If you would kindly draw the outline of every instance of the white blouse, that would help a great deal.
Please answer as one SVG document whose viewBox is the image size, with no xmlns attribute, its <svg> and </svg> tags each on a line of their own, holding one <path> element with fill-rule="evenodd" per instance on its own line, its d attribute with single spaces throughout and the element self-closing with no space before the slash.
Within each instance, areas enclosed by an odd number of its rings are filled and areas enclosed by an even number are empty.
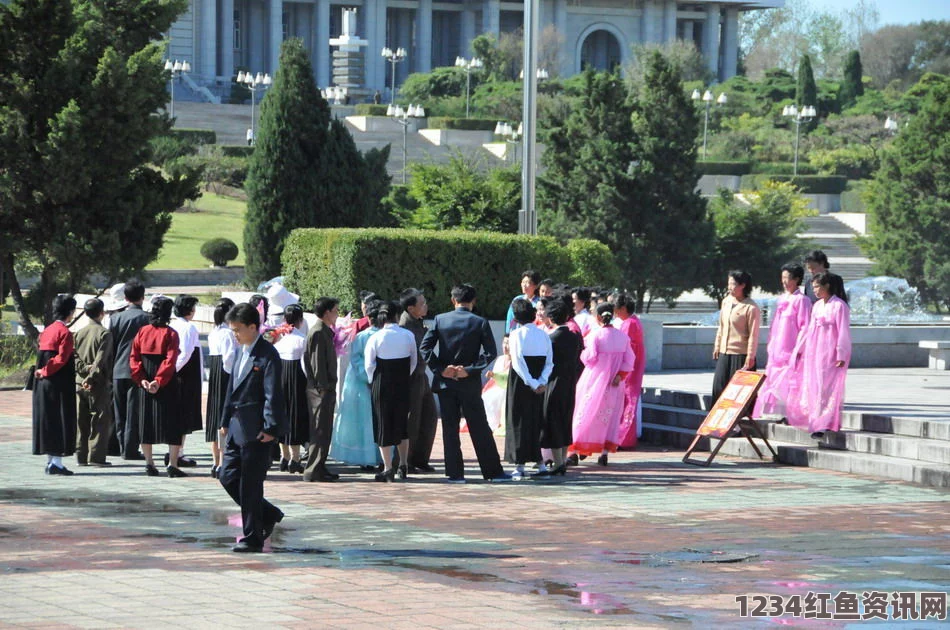
<svg viewBox="0 0 950 630">
<path fill-rule="evenodd" d="M 306 335 L 298 329 L 295 329 L 289 333 L 282 336 L 273 346 L 278 352 L 282 360 L 291 360 L 295 361 L 299 360 L 304 356 L 306 348 Z"/>
<path fill-rule="evenodd" d="M 176 372 L 181 370 L 188 362 L 197 348 L 199 354 L 199 363 L 203 375 L 203 359 L 199 345 L 200 341 L 198 331 L 195 325 L 190 321 L 180 318 L 174 318 L 168 325 L 178 332 L 180 353 L 176 361 Z"/>
<path fill-rule="evenodd" d="M 376 366 L 376 359 L 391 359 L 410 358 L 410 374 L 415 371 L 418 359 L 418 351 L 415 338 L 412 332 L 393 323 L 389 323 L 369 338 L 364 351 L 364 364 L 369 382 L 372 382 Z"/>
<path fill-rule="evenodd" d="M 237 343 L 233 333 L 227 324 L 223 323 L 209 333 L 208 339 L 209 355 L 222 357 L 223 369 L 226 373 L 231 374 L 234 364 L 237 348 Z"/>
<path fill-rule="evenodd" d="M 575 322 L 581 330 L 582 335 L 586 335 L 593 324 L 592 316 L 587 309 L 583 309 L 574 315 Z"/>
<path fill-rule="evenodd" d="M 552 345 L 549 335 L 532 323 L 518 327 L 512 331 L 509 337 L 509 350 L 512 368 L 530 388 L 534 389 L 547 384 L 548 380 L 553 369 L 553 356 Z M 534 379 L 531 375 L 525 360 L 525 356 L 544 356 L 546 360 L 541 374 L 538 379 Z"/>
</svg>

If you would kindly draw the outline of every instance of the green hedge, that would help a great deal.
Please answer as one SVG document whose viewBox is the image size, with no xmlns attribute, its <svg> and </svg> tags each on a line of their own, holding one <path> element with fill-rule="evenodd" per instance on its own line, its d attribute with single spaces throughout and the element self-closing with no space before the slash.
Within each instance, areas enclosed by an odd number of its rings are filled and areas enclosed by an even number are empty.
<svg viewBox="0 0 950 630">
<path fill-rule="evenodd" d="M 254 146 L 242 145 L 220 145 L 221 153 L 224 157 L 242 157 L 247 158 L 251 156 L 254 150 Z"/>
<path fill-rule="evenodd" d="M 31 363 L 36 358 L 36 349 L 30 338 L 24 335 L 14 335 L 4 334 L 0 336 L 0 371 L 18 368 Z"/>
<path fill-rule="evenodd" d="M 742 176 L 740 185 L 742 189 L 758 189 L 764 181 L 790 182 L 797 186 L 803 194 L 840 194 L 845 191 L 848 183 L 847 177 L 839 176 L 800 175 L 796 177 L 789 175 L 773 175 L 753 174 Z"/>
<path fill-rule="evenodd" d="M 751 162 L 745 161 L 697 161 L 697 167 L 701 175 L 735 175 L 739 176 L 748 174 L 752 172 L 752 166 Z"/>
<path fill-rule="evenodd" d="M 536 269 L 544 276 L 574 284 L 616 285 L 620 275 L 612 254 L 604 244 L 586 239 L 571 240 L 566 247 L 549 237 L 533 237 L 487 232 L 386 229 L 299 229 L 292 232 L 285 243 L 282 258 L 283 275 L 289 289 L 299 294 L 303 303 L 309 306 L 320 296 L 333 296 L 341 299 L 341 311 L 356 311 L 359 290 L 370 290 L 387 299 L 395 299 L 404 288 L 416 287 L 425 291 L 433 314 L 451 309 L 449 294 L 454 283 L 465 282 L 473 284 L 478 291 L 477 311 L 490 318 L 503 319 L 511 300 L 519 291 L 520 273 L 527 268 Z"/>
<path fill-rule="evenodd" d="M 355 115 L 360 116 L 387 116 L 387 105 L 368 103 L 360 103 L 355 106 Z"/>
<path fill-rule="evenodd" d="M 216 132 L 213 130 L 203 129 L 175 128 L 170 130 L 169 135 L 190 143 L 194 145 L 209 144 L 216 144 Z"/>
<path fill-rule="evenodd" d="M 756 162 L 752 164 L 751 173 L 756 174 L 792 175 L 795 171 L 795 167 L 793 162 Z M 817 169 L 802 159 L 798 165 L 798 173 L 801 175 L 813 175 L 818 173 Z"/>
<path fill-rule="evenodd" d="M 497 123 L 495 119 L 472 119 L 444 117 L 430 117 L 427 124 L 428 128 L 435 129 L 460 130 L 487 131 L 493 131 Z"/>
</svg>

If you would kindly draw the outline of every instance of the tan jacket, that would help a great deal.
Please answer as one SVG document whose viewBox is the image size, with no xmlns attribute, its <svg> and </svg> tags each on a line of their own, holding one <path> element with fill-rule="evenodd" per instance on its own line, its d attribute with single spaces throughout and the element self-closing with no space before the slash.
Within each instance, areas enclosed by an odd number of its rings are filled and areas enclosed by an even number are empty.
<svg viewBox="0 0 950 630">
<path fill-rule="evenodd" d="M 719 324 L 716 337 L 715 347 L 720 354 L 755 356 L 758 345 L 761 320 L 761 311 L 755 302 L 749 298 L 740 301 L 731 296 L 727 296 L 722 303 Z"/>
</svg>

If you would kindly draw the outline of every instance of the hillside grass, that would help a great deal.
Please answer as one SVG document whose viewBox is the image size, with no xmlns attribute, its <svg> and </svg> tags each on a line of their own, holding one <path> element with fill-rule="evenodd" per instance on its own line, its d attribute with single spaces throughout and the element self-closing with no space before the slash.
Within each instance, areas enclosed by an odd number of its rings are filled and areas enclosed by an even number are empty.
<svg viewBox="0 0 950 630">
<path fill-rule="evenodd" d="M 147 269 L 195 269 L 208 267 L 211 262 L 201 256 L 200 249 L 203 243 L 213 238 L 225 238 L 237 244 L 239 248 L 238 258 L 230 262 L 228 266 L 244 266 L 243 238 L 244 218 L 246 211 L 246 202 L 206 192 L 194 204 L 193 209 L 183 210 L 173 213 L 171 227 L 165 236 L 164 244 L 157 258 Z"/>
</svg>

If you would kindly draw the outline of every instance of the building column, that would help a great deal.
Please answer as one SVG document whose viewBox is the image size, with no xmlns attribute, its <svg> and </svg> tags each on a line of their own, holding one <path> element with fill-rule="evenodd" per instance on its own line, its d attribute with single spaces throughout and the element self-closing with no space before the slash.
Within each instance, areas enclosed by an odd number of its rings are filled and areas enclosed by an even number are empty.
<svg viewBox="0 0 950 630">
<path fill-rule="evenodd" d="M 200 45 L 199 56 L 200 64 L 196 69 L 199 76 L 206 81 L 213 82 L 217 75 L 217 47 L 216 0 L 202 0 L 200 11 Z"/>
<path fill-rule="evenodd" d="M 483 20 L 482 33 L 491 33 L 498 37 L 500 33 L 500 0 L 487 0 L 483 13 Z"/>
<path fill-rule="evenodd" d="M 268 15 L 268 36 L 269 54 L 267 58 L 267 66 L 272 76 L 277 72 L 280 48 L 283 36 L 282 19 L 283 0 L 270 0 Z"/>
<path fill-rule="evenodd" d="M 315 59 L 314 63 L 317 85 L 323 90 L 330 85 L 330 47 L 329 43 L 330 35 L 330 0 L 317 0 L 315 7 L 315 30 L 314 41 Z"/>
<path fill-rule="evenodd" d="M 641 16 L 641 42 L 645 44 L 648 43 L 660 43 L 662 35 L 662 20 L 660 8 L 655 0 L 645 0 Z"/>
<path fill-rule="evenodd" d="M 719 72 L 719 47 L 720 25 L 720 7 L 718 3 L 707 5 L 707 17 L 703 24 L 702 42 L 703 52 L 707 62 L 709 70 L 713 76 L 718 76 Z"/>
<path fill-rule="evenodd" d="M 229 81 L 234 74 L 234 0 L 221 0 L 221 12 L 219 24 L 221 25 L 220 34 L 221 41 L 220 42 L 221 58 L 219 68 L 219 75 Z"/>
<path fill-rule="evenodd" d="M 417 59 L 411 64 L 415 72 L 430 72 L 432 63 L 432 0 L 419 0 L 416 16 L 417 47 L 416 52 Z"/>
<path fill-rule="evenodd" d="M 723 41 L 722 45 L 723 53 L 723 62 L 721 74 L 721 80 L 727 80 L 737 74 L 738 56 L 738 16 L 739 12 L 737 8 L 728 7 L 725 12 L 725 19 L 723 29 Z"/>
<path fill-rule="evenodd" d="M 366 14 L 366 32 L 362 35 L 368 42 L 365 53 L 366 81 L 367 89 L 385 91 L 385 78 L 387 69 L 385 60 L 381 55 L 382 49 L 388 45 L 385 40 L 386 32 L 386 26 L 387 4 L 386 0 L 366 0 L 364 7 Z"/>
<path fill-rule="evenodd" d="M 677 4 L 676 0 L 667 0 L 664 5 L 663 18 L 663 42 L 670 42 L 676 40 L 677 36 L 676 28 L 677 22 Z"/>
<path fill-rule="evenodd" d="M 245 21 L 246 27 L 249 32 L 246 61 L 249 70 L 256 73 L 266 71 L 268 60 L 268 50 L 267 46 L 268 36 L 266 14 L 265 7 L 261 4 L 248 2 L 245 6 L 247 14 Z"/>
<path fill-rule="evenodd" d="M 564 54 L 559 55 L 561 60 L 560 63 L 559 73 L 561 77 L 566 77 L 575 73 L 574 64 L 577 56 L 575 51 L 571 50 L 567 40 L 567 21 L 566 0 L 554 0 L 554 15 L 553 22 L 558 34 L 564 37 Z"/>
<path fill-rule="evenodd" d="M 462 43 L 460 55 L 467 58 L 472 55 L 471 46 L 471 41 L 475 38 L 476 34 L 475 14 L 467 2 L 461 16 L 461 35 Z"/>
</svg>

